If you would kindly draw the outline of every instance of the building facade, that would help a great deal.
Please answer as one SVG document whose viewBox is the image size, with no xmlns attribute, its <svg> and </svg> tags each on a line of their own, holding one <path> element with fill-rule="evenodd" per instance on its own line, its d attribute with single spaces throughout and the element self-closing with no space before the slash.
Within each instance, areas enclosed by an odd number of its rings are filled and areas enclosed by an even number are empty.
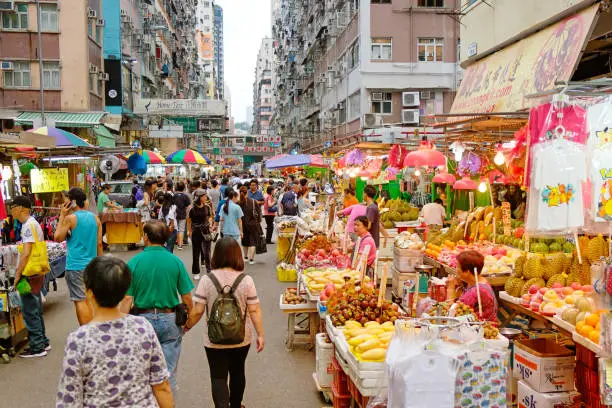
<svg viewBox="0 0 612 408">
<path fill-rule="evenodd" d="M 402 127 L 407 135 L 423 125 L 425 115 L 444 112 L 449 109 L 458 84 L 459 70 L 457 63 L 459 32 L 457 13 L 459 0 L 280 0 L 273 25 L 276 65 L 276 107 L 272 120 L 271 132 L 283 135 L 284 150 L 319 151 L 326 145 L 341 146 L 364 136 L 384 133 L 383 127 Z"/>
<path fill-rule="evenodd" d="M 215 81 L 216 75 L 214 61 L 214 6 L 212 1 L 199 1 L 197 7 L 197 25 L 196 30 L 198 38 L 198 61 L 199 67 L 205 78 L 206 89 L 203 98 L 208 99 L 215 99 Z"/>
<path fill-rule="evenodd" d="M 216 75 L 215 82 L 216 99 L 224 99 L 224 91 L 225 87 L 224 74 L 224 42 L 223 19 L 223 9 L 218 5 L 214 5 L 214 63 Z"/>
<path fill-rule="evenodd" d="M 270 121 L 274 107 L 274 89 L 273 85 L 274 67 L 274 52 L 273 47 L 274 41 L 270 38 L 263 38 L 259 49 L 255 71 L 255 81 L 253 87 L 253 123 L 252 128 L 253 134 L 260 135 L 269 135 Z"/>
</svg>

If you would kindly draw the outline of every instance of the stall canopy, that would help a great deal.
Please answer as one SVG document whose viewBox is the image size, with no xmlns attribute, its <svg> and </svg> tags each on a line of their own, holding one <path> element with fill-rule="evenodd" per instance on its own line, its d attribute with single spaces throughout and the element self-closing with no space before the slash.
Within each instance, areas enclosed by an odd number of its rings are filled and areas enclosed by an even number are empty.
<svg viewBox="0 0 612 408">
<path fill-rule="evenodd" d="M 324 162 L 322 155 L 297 154 L 299 155 L 281 155 L 273 157 L 267 160 L 265 164 L 267 169 L 274 169 L 286 167 L 297 167 L 301 166 L 322 167 L 328 167 Z"/>
<path fill-rule="evenodd" d="M 101 147 L 116 147 L 116 140 L 114 135 L 104 126 L 97 126 L 93 128 L 97 141 L 97 145 Z"/>
<path fill-rule="evenodd" d="M 77 113 L 71 112 L 45 112 L 45 118 L 53 121 L 56 127 L 69 127 L 76 128 L 80 127 L 89 128 L 100 124 L 102 119 L 106 112 L 81 112 Z M 16 124 L 21 125 L 28 125 L 32 126 L 34 121 L 41 118 L 40 112 L 22 112 L 15 120 Z"/>
</svg>

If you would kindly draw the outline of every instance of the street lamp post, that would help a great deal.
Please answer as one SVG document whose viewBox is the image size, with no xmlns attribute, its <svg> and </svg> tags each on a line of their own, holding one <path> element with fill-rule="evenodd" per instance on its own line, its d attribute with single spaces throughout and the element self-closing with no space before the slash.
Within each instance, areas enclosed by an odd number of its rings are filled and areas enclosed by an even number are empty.
<svg viewBox="0 0 612 408">
<path fill-rule="evenodd" d="M 44 127 L 46 124 L 44 98 L 43 68 L 42 45 L 41 22 L 41 10 L 40 1 L 36 0 L 37 12 L 37 31 L 38 51 L 39 73 L 39 77 L 40 85 L 39 83 L 40 93 L 40 108 L 42 124 Z"/>
</svg>

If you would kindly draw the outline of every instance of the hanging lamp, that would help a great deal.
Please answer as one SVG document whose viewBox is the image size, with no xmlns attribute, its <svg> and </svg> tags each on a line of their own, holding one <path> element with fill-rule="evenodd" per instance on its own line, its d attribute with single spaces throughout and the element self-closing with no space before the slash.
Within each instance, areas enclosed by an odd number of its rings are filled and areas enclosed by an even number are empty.
<svg viewBox="0 0 612 408">
<path fill-rule="evenodd" d="M 478 188 L 478 184 L 473 180 L 468 177 L 463 177 L 462 179 L 458 180 L 453 184 L 453 188 L 456 190 L 475 190 Z"/>
<path fill-rule="evenodd" d="M 418 149 L 407 154 L 404 160 L 403 165 L 406 167 L 422 167 L 427 166 L 429 167 L 446 166 L 446 157 L 441 152 L 437 151 L 431 143 L 426 140 L 422 140 Z"/>
<path fill-rule="evenodd" d="M 446 171 L 441 171 L 433 177 L 432 182 L 436 183 L 453 184 L 454 184 L 456 180 L 455 176 L 454 176 Z"/>
</svg>

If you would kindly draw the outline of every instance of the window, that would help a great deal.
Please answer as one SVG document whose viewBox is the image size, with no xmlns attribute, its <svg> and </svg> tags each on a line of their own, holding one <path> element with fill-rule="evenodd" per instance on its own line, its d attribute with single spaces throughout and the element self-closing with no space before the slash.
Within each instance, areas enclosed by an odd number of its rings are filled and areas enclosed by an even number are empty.
<svg viewBox="0 0 612 408">
<path fill-rule="evenodd" d="M 357 92 L 350 96 L 349 97 L 349 118 L 352 119 L 356 118 L 360 116 L 360 94 L 361 93 Z"/>
<path fill-rule="evenodd" d="M 2 25 L 4 29 L 22 29 L 24 30 L 28 28 L 28 19 L 27 15 L 28 11 L 28 7 L 27 4 L 19 3 L 16 6 L 16 12 L 12 13 L 8 13 L 6 12 L 2 13 Z"/>
<path fill-rule="evenodd" d="M 391 38 L 372 38 L 371 55 L 371 60 L 391 60 L 392 56 L 392 45 Z"/>
<path fill-rule="evenodd" d="M 88 18 L 88 36 L 92 38 L 93 38 L 93 27 L 95 20 Z"/>
<path fill-rule="evenodd" d="M 4 71 L 4 86 L 7 88 L 24 88 L 30 87 L 30 62 L 13 62 L 13 71 Z"/>
<path fill-rule="evenodd" d="M 60 69 L 59 62 L 43 62 L 43 85 L 45 89 L 61 89 L 60 82 Z"/>
<path fill-rule="evenodd" d="M 210 6 L 210 2 L 206 1 L 204 2 L 203 3 L 203 7 L 207 7 L 206 8 Z"/>
<path fill-rule="evenodd" d="M 99 95 L 101 94 L 101 88 L 102 80 L 101 82 L 97 76 L 95 76 L 94 79 L 94 81 L 96 85 L 96 94 Z"/>
<path fill-rule="evenodd" d="M 338 123 L 341 124 L 346 122 L 347 117 L 347 113 L 345 103 L 342 103 L 340 108 L 338 112 Z"/>
<path fill-rule="evenodd" d="M 205 15 L 204 18 L 204 20 L 208 21 L 209 19 L 210 21 L 210 15 Z"/>
<path fill-rule="evenodd" d="M 96 37 L 95 39 L 98 44 L 101 44 L 102 42 L 103 35 L 102 34 L 102 27 L 97 25 L 96 26 Z"/>
<path fill-rule="evenodd" d="M 443 38 L 419 38 L 417 42 L 418 56 L 418 60 L 423 62 L 442 61 L 443 59 L 443 48 L 444 42 Z"/>
<path fill-rule="evenodd" d="M 418 6 L 421 7 L 428 7 L 432 8 L 436 7 L 439 8 L 444 7 L 443 3 L 445 2 L 442 0 L 418 0 Z"/>
<path fill-rule="evenodd" d="M 93 74 L 89 74 L 89 91 L 93 93 L 94 91 L 94 76 Z"/>
<path fill-rule="evenodd" d="M 41 29 L 44 31 L 48 31 L 55 32 L 59 31 L 58 18 L 58 12 L 56 4 L 41 4 Z"/>
<path fill-rule="evenodd" d="M 391 0 L 371 0 L 371 3 L 374 4 L 390 4 L 391 2 Z"/>
<path fill-rule="evenodd" d="M 392 94 L 385 92 L 372 92 L 371 95 L 372 103 L 372 107 L 371 112 L 373 113 L 392 114 Z M 373 100 L 380 96 L 382 96 L 381 100 Z"/>
</svg>

